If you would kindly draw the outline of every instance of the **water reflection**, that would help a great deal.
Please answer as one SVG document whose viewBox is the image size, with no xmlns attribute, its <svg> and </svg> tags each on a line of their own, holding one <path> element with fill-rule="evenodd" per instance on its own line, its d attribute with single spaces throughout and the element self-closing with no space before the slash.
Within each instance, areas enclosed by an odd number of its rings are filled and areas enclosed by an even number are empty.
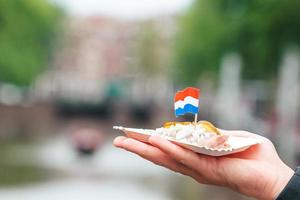
<svg viewBox="0 0 300 200">
<path fill-rule="evenodd" d="M 0 189 L 0 196 L 4 199 L 11 200 L 23 198 L 27 200 L 44 199 L 71 199 L 75 200 L 84 199 L 153 199 L 157 199 L 161 200 L 170 199 L 169 190 L 166 186 L 167 177 L 171 175 L 168 171 L 144 161 L 140 158 L 121 150 L 115 148 L 111 145 L 111 141 L 107 142 L 93 157 L 83 157 L 79 156 L 70 143 L 67 136 L 60 136 L 45 143 L 34 146 L 34 152 L 38 152 L 34 157 L 36 167 L 47 169 L 45 171 L 51 171 L 51 176 L 46 180 L 38 183 L 8 187 Z"/>
<path fill-rule="evenodd" d="M 8 200 L 18 200 L 22 199 L 31 200 L 40 200 L 41 198 L 45 200 L 51 199 L 62 200 L 68 199 L 77 200 L 87 199 L 91 200 L 106 199 L 116 199 L 114 200 L 123 199 L 150 199 L 165 200 L 169 199 L 165 193 L 161 192 L 154 192 L 150 189 L 134 181 L 122 180 L 124 181 L 116 180 L 95 180 L 80 178 L 72 178 L 66 179 L 53 181 L 44 183 L 37 185 L 32 185 L 19 188 L 1 189 L 0 192 L 1 198 Z"/>
</svg>

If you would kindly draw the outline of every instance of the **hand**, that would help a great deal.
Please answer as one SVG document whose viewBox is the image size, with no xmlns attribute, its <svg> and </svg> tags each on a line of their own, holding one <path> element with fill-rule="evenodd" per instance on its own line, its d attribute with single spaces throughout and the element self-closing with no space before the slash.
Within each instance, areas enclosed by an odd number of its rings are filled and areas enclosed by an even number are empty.
<svg viewBox="0 0 300 200">
<path fill-rule="evenodd" d="M 264 199 L 268 200 L 275 199 L 276 195 L 280 193 L 287 184 L 294 173 L 290 168 L 281 161 L 271 141 L 263 137 L 244 131 L 230 131 L 220 130 L 221 133 L 227 135 L 233 135 L 258 137 L 264 140 L 262 144 L 256 145 L 243 152 L 221 157 L 213 157 L 195 153 L 179 146 L 158 136 L 151 136 L 148 144 L 129 138 L 121 136 L 116 138 L 114 141 L 115 146 L 137 154 L 146 159 L 158 165 L 163 166 L 172 170 L 191 177 L 200 183 L 222 186 L 230 188 L 245 195 L 260 199 Z"/>
</svg>

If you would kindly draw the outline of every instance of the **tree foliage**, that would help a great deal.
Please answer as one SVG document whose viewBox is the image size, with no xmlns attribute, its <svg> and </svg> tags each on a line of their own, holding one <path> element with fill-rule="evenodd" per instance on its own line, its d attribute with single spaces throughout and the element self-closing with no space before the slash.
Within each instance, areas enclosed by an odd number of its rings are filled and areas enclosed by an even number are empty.
<svg viewBox="0 0 300 200">
<path fill-rule="evenodd" d="M 281 1 L 279 0 L 266 0 L 262 1 L 258 0 L 196 0 L 185 15 L 179 21 L 180 30 L 177 38 L 175 64 L 181 78 L 187 82 L 194 82 L 198 79 L 200 74 L 206 72 L 213 72 L 215 75 L 218 70 L 222 56 L 227 53 L 236 52 L 241 55 L 244 63 L 243 70 L 244 78 L 251 79 L 260 79 L 274 77 L 276 74 L 282 52 L 287 45 L 294 44 L 300 45 L 300 0 Z"/>
<path fill-rule="evenodd" d="M 51 49 L 56 31 L 58 27 L 58 21 L 61 15 L 58 9 L 44 0 L 0 0 L 0 82 L 7 82 L 22 86 L 29 84 L 35 77 L 48 63 L 51 53 Z"/>
</svg>

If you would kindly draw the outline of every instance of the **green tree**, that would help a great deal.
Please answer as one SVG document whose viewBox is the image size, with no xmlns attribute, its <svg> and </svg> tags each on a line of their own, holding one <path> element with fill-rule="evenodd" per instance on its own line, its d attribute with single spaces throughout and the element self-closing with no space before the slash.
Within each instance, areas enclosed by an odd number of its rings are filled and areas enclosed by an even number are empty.
<svg viewBox="0 0 300 200">
<path fill-rule="evenodd" d="M 58 30 L 58 23 L 61 15 L 59 9 L 44 0 L 13 0 L 9 1 L 5 0 L 0 0 L 0 82 L 7 82 L 22 86 L 28 85 L 47 64 L 51 56 L 51 52 L 56 31 Z"/>
<path fill-rule="evenodd" d="M 217 73 L 221 58 L 225 53 L 235 52 L 239 53 L 244 61 L 243 76 L 248 79 L 261 79 L 275 77 L 278 68 L 280 57 L 284 48 L 290 44 L 300 44 L 300 0 L 281 1 L 279 0 L 267 0 L 263 1 L 255 0 L 196 0 L 186 15 L 181 18 L 179 23 L 180 29 L 177 39 L 175 57 L 175 65 L 179 75 L 183 81 L 191 83 L 196 81 L 202 73 L 208 72 Z"/>
</svg>

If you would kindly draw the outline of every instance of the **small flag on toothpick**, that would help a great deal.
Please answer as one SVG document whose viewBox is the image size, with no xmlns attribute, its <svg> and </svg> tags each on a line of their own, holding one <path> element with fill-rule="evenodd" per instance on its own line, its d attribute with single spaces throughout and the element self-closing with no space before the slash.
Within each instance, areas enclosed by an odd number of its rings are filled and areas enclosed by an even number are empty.
<svg viewBox="0 0 300 200">
<path fill-rule="evenodd" d="M 199 109 L 199 104 L 200 90 L 196 88 L 190 87 L 176 93 L 175 96 L 174 101 L 175 113 L 176 117 L 189 113 L 195 114 L 195 121 L 197 121 L 197 116 Z"/>
</svg>

